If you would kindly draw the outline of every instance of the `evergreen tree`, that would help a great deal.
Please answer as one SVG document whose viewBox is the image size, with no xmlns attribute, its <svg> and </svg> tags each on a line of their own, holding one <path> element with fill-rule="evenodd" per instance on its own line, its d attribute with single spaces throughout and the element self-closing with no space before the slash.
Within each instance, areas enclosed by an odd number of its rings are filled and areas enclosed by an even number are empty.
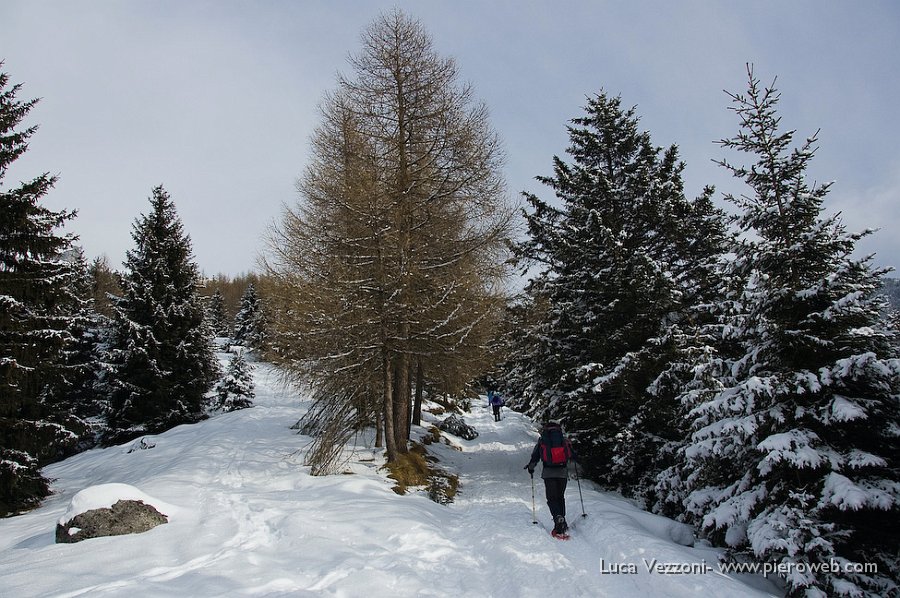
<svg viewBox="0 0 900 598">
<path fill-rule="evenodd" d="M 227 412 L 251 407 L 254 396 L 254 384 L 252 376 L 253 367 L 243 358 L 242 352 L 238 352 L 231 357 L 224 376 L 218 384 L 216 389 L 217 397 L 217 408 Z"/>
<path fill-rule="evenodd" d="M 78 313 L 84 305 L 77 286 L 80 278 L 79 262 L 66 257 L 74 242 L 74 236 L 60 234 L 57 230 L 76 215 L 71 211 L 51 211 L 38 203 L 54 185 L 56 177 L 43 174 L 14 188 L 6 188 L 2 183 L 9 166 L 25 152 L 36 127 L 17 129 L 37 100 L 21 102 L 16 97 L 22 85 L 9 86 L 9 75 L 0 71 L 0 517 L 33 506 L 49 493 L 47 482 L 38 471 L 40 467 L 73 449 L 80 430 L 72 430 L 67 411 L 68 376 L 73 373 L 74 363 L 69 359 Z"/>
<path fill-rule="evenodd" d="M 676 355 L 690 309 L 708 292 L 711 272 L 725 240 L 725 220 L 711 204 L 709 188 L 693 202 L 683 196 L 682 167 L 675 145 L 665 150 L 652 145 L 649 134 L 639 131 L 634 109 L 623 110 L 620 99 L 601 94 L 589 99 L 584 116 L 573 120 L 569 129 L 571 163 L 554 157 L 554 176 L 538 179 L 553 189 L 558 201 L 557 206 L 526 194 L 532 209 L 527 215 L 529 239 L 518 247 L 525 264 L 536 264 L 542 269 L 527 287 L 533 325 L 519 328 L 512 352 L 529 356 L 512 376 L 519 388 L 508 389 L 508 394 L 528 393 L 533 415 L 560 420 L 572 436 L 588 473 L 628 493 L 644 492 L 654 484 L 662 444 L 680 439 L 681 431 L 670 426 L 677 406 L 670 363 Z"/>
<path fill-rule="evenodd" d="M 241 297 L 240 306 L 235 317 L 234 327 L 232 335 L 233 342 L 237 345 L 241 345 L 252 348 L 260 348 L 265 337 L 265 329 L 260 300 L 254 284 L 250 283 Z"/>
<path fill-rule="evenodd" d="M 157 433 L 182 423 L 194 422 L 202 418 L 205 393 L 209 390 L 218 372 L 204 320 L 204 311 L 198 292 L 198 272 L 192 258 L 190 239 L 185 233 L 168 193 L 160 186 L 152 191 L 150 212 L 135 221 L 132 234 L 136 247 L 127 253 L 121 283 L 123 294 L 116 302 L 106 384 L 109 391 L 110 409 L 108 415 L 109 432 L 105 442 L 121 442 L 146 433 Z"/>
<path fill-rule="evenodd" d="M 88 267 L 88 276 L 92 301 L 92 311 L 105 318 L 110 318 L 114 315 L 113 298 L 121 295 L 121 291 L 118 274 L 111 270 L 106 256 L 94 259 Z"/>
<path fill-rule="evenodd" d="M 877 293 L 884 272 L 870 267 L 870 258 L 851 258 L 856 242 L 867 233 L 848 234 L 837 216 L 822 217 L 822 205 L 830 185 L 810 186 L 804 175 L 815 150 L 815 135 L 792 150 L 793 131 L 781 132 L 776 107 L 779 97 L 774 88 L 762 88 L 750 69 L 748 95 L 732 94 L 733 109 L 741 119 L 740 133 L 722 145 L 756 158 L 751 166 L 723 165 L 752 189 L 748 196 L 727 197 L 743 211 L 739 221 L 743 235 L 726 277 L 732 287 L 719 312 L 719 341 L 696 369 L 700 386 L 685 395 L 693 434 L 680 469 L 687 513 L 712 540 L 729 545 L 732 557 L 794 565 L 837 564 L 820 572 L 795 568 L 785 576 L 790 595 L 821 596 L 883 596 L 897 591 L 900 490 L 898 451 L 900 373 L 895 332 L 883 317 L 884 301 Z M 853 572 L 845 566 L 877 563 L 877 574 Z"/>
<path fill-rule="evenodd" d="M 219 293 L 223 300 L 223 309 L 228 325 L 224 336 L 229 338 L 233 330 L 233 320 L 240 307 L 241 298 L 249 284 L 254 284 L 257 289 L 261 289 L 262 280 L 257 274 L 250 272 L 233 276 L 219 273 L 212 277 L 206 278 L 200 291 L 202 295 L 210 299 L 215 292 Z"/>
<path fill-rule="evenodd" d="M 549 352 L 546 341 L 546 337 L 539 334 L 539 324 L 544 321 L 547 311 L 546 301 L 539 302 L 540 298 L 526 291 L 510 299 L 505 312 L 498 335 L 499 355 L 499 364 L 491 375 L 494 385 L 502 390 L 506 404 L 511 408 L 541 417 L 543 405 L 543 394 L 553 382 L 541 377 L 543 369 L 535 366 L 542 363 Z"/>
<path fill-rule="evenodd" d="M 70 305 L 71 314 L 66 328 L 72 340 L 64 349 L 62 355 L 61 381 L 45 396 L 43 403 L 68 422 L 67 427 L 79 435 L 77 449 L 82 450 L 92 447 L 102 427 L 101 416 L 105 409 L 105 403 L 97 391 L 97 385 L 101 370 L 102 350 L 104 343 L 104 330 L 108 325 L 108 319 L 95 310 L 90 271 L 80 247 L 66 252 L 63 257 L 74 269 L 71 285 L 73 300 Z M 66 450 L 58 456 L 66 456 L 72 450 Z"/>
<path fill-rule="evenodd" d="M 207 317 L 211 328 L 215 336 L 220 337 L 227 337 L 231 331 L 225 311 L 224 303 L 224 299 L 218 288 L 213 295 L 209 298 L 207 309 Z"/>
</svg>

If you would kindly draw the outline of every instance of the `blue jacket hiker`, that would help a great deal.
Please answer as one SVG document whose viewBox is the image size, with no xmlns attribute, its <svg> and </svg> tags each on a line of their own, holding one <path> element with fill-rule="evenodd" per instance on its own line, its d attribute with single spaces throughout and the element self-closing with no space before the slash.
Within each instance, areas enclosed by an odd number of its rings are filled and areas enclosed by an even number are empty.
<svg viewBox="0 0 900 598">
<path fill-rule="evenodd" d="M 532 452 L 530 461 L 525 467 L 532 476 L 538 461 L 542 462 L 542 472 L 541 476 L 544 482 L 547 502 L 554 524 L 552 535 L 557 536 L 565 536 L 568 526 L 565 518 L 566 514 L 565 494 L 568 478 L 568 464 L 570 460 L 577 460 L 574 451 L 569 441 L 565 436 L 560 425 L 555 422 L 548 422 L 542 428 L 540 438 Z"/>
<path fill-rule="evenodd" d="M 500 393 L 493 391 L 488 391 L 488 398 L 489 404 L 492 408 L 495 421 L 500 421 L 500 410 L 504 403 L 502 396 Z"/>
</svg>

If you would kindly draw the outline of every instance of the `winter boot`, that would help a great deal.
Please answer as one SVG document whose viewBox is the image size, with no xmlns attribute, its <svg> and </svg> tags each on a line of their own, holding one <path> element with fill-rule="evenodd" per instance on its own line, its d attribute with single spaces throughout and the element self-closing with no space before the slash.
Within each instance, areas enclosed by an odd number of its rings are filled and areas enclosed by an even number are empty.
<svg viewBox="0 0 900 598">
<path fill-rule="evenodd" d="M 566 533 L 568 528 L 566 521 L 564 516 L 560 515 L 555 517 L 555 524 L 553 532 L 555 534 L 559 534 L 561 535 Z"/>
<path fill-rule="evenodd" d="M 554 523 L 553 528 L 553 534 L 564 534 L 568 528 L 566 524 L 566 518 L 561 515 L 557 515 L 557 516 L 553 518 Z"/>
</svg>

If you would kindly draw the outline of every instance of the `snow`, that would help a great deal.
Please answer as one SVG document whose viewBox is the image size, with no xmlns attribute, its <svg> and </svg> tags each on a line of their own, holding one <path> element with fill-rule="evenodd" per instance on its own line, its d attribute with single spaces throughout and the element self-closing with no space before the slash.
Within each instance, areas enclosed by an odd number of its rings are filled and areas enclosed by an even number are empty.
<svg viewBox="0 0 900 598">
<path fill-rule="evenodd" d="M 874 467 L 888 467 L 888 464 L 886 460 L 880 457 L 867 452 L 856 449 L 852 449 L 847 456 L 846 465 L 852 469 L 856 469 Z"/>
<path fill-rule="evenodd" d="M 768 475 L 774 466 L 783 461 L 787 461 L 793 467 L 799 469 L 809 468 L 813 469 L 820 466 L 827 458 L 812 446 L 820 442 L 816 434 L 808 430 L 792 429 L 787 432 L 773 434 L 757 444 L 757 449 L 766 453 L 764 459 L 758 466 L 761 474 Z"/>
<path fill-rule="evenodd" d="M 857 510 L 866 506 L 869 497 L 865 490 L 859 487 L 846 477 L 832 471 L 826 478 L 822 492 L 821 502 L 824 504 L 830 504 L 836 506 L 842 510 Z"/>
<path fill-rule="evenodd" d="M 835 395 L 831 407 L 831 415 L 834 420 L 840 422 L 845 422 L 854 420 L 867 418 L 867 413 L 861 406 L 847 398 L 839 395 Z"/>
<path fill-rule="evenodd" d="M 532 524 L 531 479 L 523 469 L 537 436 L 531 420 L 507 409 L 498 423 L 482 403 L 463 417 L 480 431 L 479 438 L 429 446 L 441 467 L 460 476 L 460 490 L 453 505 L 441 506 L 427 499 L 424 490 L 398 497 L 381 466 L 381 451 L 366 446 L 363 437 L 348 453 L 343 475 L 313 477 L 302 461 L 309 439 L 289 429 L 308 403 L 298 390 L 282 385 L 278 370 L 266 363 L 255 363 L 254 377 L 257 395 L 254 408 L 219 414 L 199 424 L 181 426 L 147 439 L 148 450 L 129 451 L 134 443 L 82 453 L 45 469 L 55 493 L 38 510 L 0 521 L 0 596 L 31 597 L 122 596 L 364 596 L 543 597 L 551 595 L 636 597 L 755 596 L 778 594 L 777 587 L 760 577 L 727 575 L 716 569 L 718 550 L 692 541 L 690 527 L 640 510 L 629 501 L 581 481 L 585 518 L 575 479 L 566 493 L 573 539 L 562 543 L 548 534 L 549 516 L 540 479 L 535 479 L 537 525 Z M 169 523 L 142 534 L 92 539 L 74 544 L 54 544 L 55 523 L 86 509 L 109 505 L 122 498 L 141 499 L 171 517 Z M 665 574 L 667 566 L 711 565 L 709 573 Z M 426 413 L 425 427 L 412 429 L 416 439 L 440 418 Z"/>
</svg>

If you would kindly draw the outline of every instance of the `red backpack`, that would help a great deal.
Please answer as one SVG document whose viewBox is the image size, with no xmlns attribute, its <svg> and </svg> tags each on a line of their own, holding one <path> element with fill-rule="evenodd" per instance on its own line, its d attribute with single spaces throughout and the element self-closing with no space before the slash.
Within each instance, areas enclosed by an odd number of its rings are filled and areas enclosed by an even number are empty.
<svg viewBox="0 0 900 598">
<path fill-rule="evenodd" d="M 544 466 L 555 467 L 566 466 L 568 461 L 572 455 L 572 450 L 569 442 L 563 434 L 561 427 L 557 424 L 548 424 L 542 429 L 540 442 L 541 458 Z"/>
</svg>

